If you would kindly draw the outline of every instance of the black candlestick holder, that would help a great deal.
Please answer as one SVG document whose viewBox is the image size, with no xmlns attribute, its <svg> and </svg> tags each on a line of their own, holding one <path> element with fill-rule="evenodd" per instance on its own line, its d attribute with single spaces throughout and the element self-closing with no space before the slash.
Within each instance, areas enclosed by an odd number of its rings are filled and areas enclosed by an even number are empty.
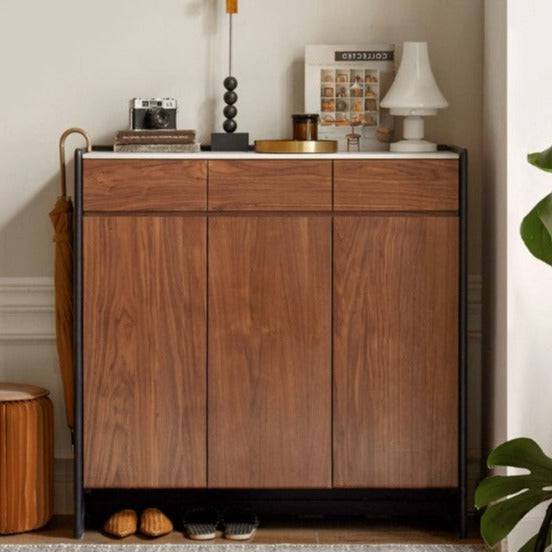
<svg viewBox="0 0 552 552">
<path fill-rule="evenodd" d="M 224 97 L 225 106 L 223 112 L 225 119 L 223 125 L 224 133 L 212 133 L 211 148 L 214 151 L 249 151 L 249 133 L 236 133 L 238 126 L 236 120 L 238 112 L 236 105 L 238 98 L 236 91 L 238 85 L 238 81 L 232 74 L 232 18 L 234 13 L 237 13 L 237 2 L 227 1 L 227 13 L 229 13 L 229 76 L 224 80 L 223 85 L 226 90 Z"/>
</svg>

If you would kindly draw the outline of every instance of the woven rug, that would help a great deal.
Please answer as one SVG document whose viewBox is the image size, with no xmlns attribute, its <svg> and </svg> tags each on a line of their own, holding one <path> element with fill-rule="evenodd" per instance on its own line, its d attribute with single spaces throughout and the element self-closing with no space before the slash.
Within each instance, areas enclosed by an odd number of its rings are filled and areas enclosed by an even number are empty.
<svg viewBox="0 0 552 552">
<path fill-rule="evenodd" d="M 2 544 L 0 536 L 0 552 L 94 552 L 252 552 L 427 552 L 486 552 L 486 546 L 477 544 L 381 544 L 353 545 L 339 544 L 327 545 L 305 544 L 272 544 L 268 545 L 244 544 L 125 544 L 118 543 L 112 544 L 49 544 L 45 543 L 35 544 Z"/>
</svg>

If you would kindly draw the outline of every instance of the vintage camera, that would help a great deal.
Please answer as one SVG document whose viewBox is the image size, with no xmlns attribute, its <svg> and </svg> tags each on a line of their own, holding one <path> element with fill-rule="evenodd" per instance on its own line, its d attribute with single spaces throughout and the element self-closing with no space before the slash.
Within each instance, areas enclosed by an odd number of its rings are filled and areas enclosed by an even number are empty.
<svg viewBox="0 0 552 552">
<path fill-rule="evenodd" d="M 177 101 L 173 98 L 135 98 L 130 101 L 130 130 L 163 130 L 176 129 L 177 119 Z"/>
</svg>

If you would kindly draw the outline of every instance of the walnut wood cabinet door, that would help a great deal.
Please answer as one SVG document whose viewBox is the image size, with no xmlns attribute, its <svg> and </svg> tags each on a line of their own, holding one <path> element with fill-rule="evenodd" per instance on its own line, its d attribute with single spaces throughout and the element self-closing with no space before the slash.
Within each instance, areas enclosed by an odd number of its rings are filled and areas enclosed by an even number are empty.
<svg viewBox="0 0 552 552">
<path fill-rule="evenodd" d="M 206 217 L 152 216 L 86 216 L 84 223 L 84 486 L 90 488 L 144 488 L 205 487 L 206 481 Z"/>
<path fill-rule="evenodd" d="M 331 486 L 331 223 L 330 216 L 253 216 L 213 216 L 209 222 L 209 255 L 208 300 L 209 308 L 208 353 L 208 486 L 214 488 L 322 488 Z"/>
<path fill-rule="evenodd" d="M 456 487 L 458 466 L 458 219 L 454 216 L 413 216 L 337 216 L 334 225 L 334 486 L 365 488 L 423 488 Z"/>
</svg>

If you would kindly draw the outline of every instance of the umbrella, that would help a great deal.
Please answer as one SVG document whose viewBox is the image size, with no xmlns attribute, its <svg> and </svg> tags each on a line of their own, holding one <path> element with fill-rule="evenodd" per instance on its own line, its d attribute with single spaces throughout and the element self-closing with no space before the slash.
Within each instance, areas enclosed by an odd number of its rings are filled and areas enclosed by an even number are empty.
<svg viewBox="0 0 552 552">
<path fill-rule="evenodd" d="M 71 198 L 67 196 L 65 161 L 65 142 L 68 136 L 74 133 L 80 134 L 86 139 L 87 151 L 91 151 L 91 142 L 86 132 L 78 128 L 71 128 L 64 132 L 60 139 L 59 149 L 60 153 L 61 194 L 49 215 L 54 228 L 55 258 L 55 271 L 54 275 L 55 291 L 56 334 L 58 357 L 63 386 L 68 428 L 74 429 L 74 382 L 73 345 L 73 248 L 72 230 L 73 208 Z"/>
</svg>

